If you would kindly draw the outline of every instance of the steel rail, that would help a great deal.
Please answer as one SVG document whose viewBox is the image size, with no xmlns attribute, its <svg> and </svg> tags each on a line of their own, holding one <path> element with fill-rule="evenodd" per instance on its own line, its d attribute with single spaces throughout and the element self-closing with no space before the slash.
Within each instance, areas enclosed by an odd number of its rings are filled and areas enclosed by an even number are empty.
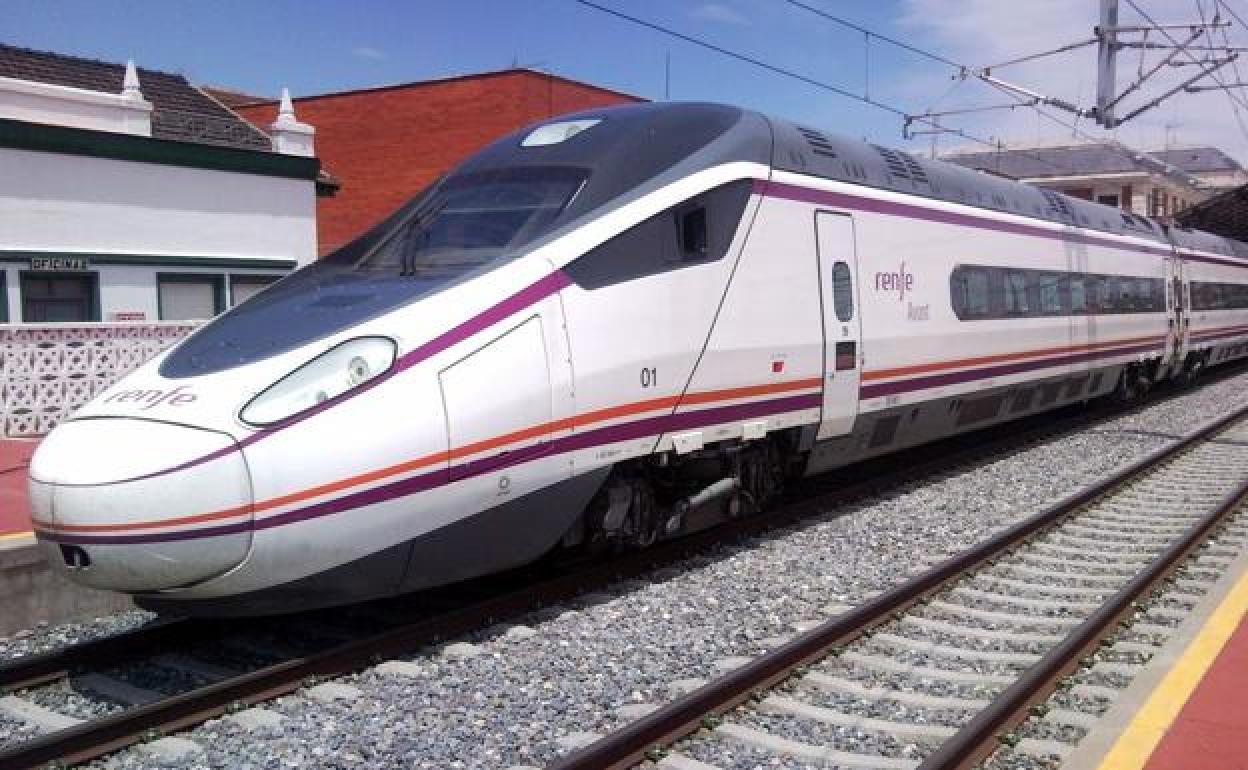
<svg viewBox="0 0 1248 770">
<path fill-rule="evenodd" d="M 1172 544 L 1058 644 L 1051 649 L 956 733 L 920 764 L 919 770 L 949 770 L 973 767 L 994 751 L 1003 732 L 1027 718 L 1029 707 L 1048 699 L 1060 679 L 1078 667 L 1080 661 L 1108 635 L 1120 619 L 1131 612 L 1138 599 L 1177 568 L 1191 551 L 1248 496 L 1247 480 L 1220 501 L 1217 508 L 1204 516 L 1179 540 Z"/>
<path fill-rule="evenodd" d="M 1206 423 L 1182 438 L 1127 465 L 1113 475 L 1077 491 L 1036 514 L 874 598 L 803 633 L 783 645 L 677 699 L 589 745 L 557 759 L 548 770 L 599 770 L 630 767 L 645 758 L 652 749 L 664 747 L 702 727 L 706 722 L 791 676 L 796 669 L 829 656 L 837 647 L 881 623 L 970 570 L 1062 521 L 1082 506 L 1102 496 L 1141 473 L 1159 465 L 1247 416 L 1248 406 Z M 995 727 L 980 725 L 975 736 L 995 735 Z M 984 718 L 984 722 L 999 725 L 1004 718 Z M 1076 649 L 1083 649 L 1087 642 L 1081 642 Z"/>
<path fill-rule="evenodd" d="M 0 667 L 0 694 L 63 678 L 75 669 L 89 665 L 95 667 L 132 658 L 165 645 L 182 643 L 200 638 L 221 625 L 216 621 L 176 618 L 158 619 L 141 627 L 101 638 L 74 644 L 61 649 L 21 658 Z"/>
<path fill-rule="evenodd" d="M 958 447 L 952 456 L 931 446 L 920 448 L 932 456 L 917 463 L 902 464 L 890 474 L 872 475 L 832 493 L 816 493 L 813 498 L 789 504 L 765 516 L 733 521 L 716 528 L 562 576 L 491 599 L 296 660 L 282 662 L 152 703 L 32 739 L 0 753 L 0 768 L 39 768 L 53 762 L 69 763 L 85 761 L 138 742 L 148 736 L 186 728 L 241 707 L 295 691 L 313 680 L 342 674 L 478 628 L 496 620 L 517 615 L 632 576 L 643 575 L 658 567 L 706 550 L 711 545 L 754 535 L 801 520 L 814 510 L 874 493 L 880 488 L 967 461 L 980 454 L 1025 443 L 1036 436 L 1028 433 Z M 74 666 L 97 665 L 96 654 L 111 662 L 176 639 L 173 632 L 182 627 L 201 626 L 191 621 L 174 621 L 161 628 L 143 628 L 121 635 L 79 645 L 0 669 L 6 690 L 67 675 Z M 969 434 L 939 444 L 968 442 Z M 1034 432 L 1042 435 L 1055 429 L 1051 423 Z"/>
</svg>

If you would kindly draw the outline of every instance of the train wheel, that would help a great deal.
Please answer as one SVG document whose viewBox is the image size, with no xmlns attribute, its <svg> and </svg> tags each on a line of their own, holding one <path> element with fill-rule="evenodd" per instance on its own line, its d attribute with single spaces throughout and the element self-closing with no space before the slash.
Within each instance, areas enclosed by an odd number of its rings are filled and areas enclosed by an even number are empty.
<svg viewBox="0 0 1248 770">
<path fill-rule="evenodd" d="M 748 498 L 738 503 L 743 508 L 747 501 L 750 505 L 741 513 L 752 513 L 768 509 L 777 501 L 783 492 L 784 474 L 780 451 L 775 441 L 768 441 L 742 454 L 738 475 L 741 482 L 742 497 Z"/>
<path fill-rule="evenodd" d="M 1139 380 L 1135 365 L 1129 365 L 1122 371 L 1117 385 L 1113 393 L 1114 400 L 1121 404 L 1130 404 L 1140 397 Z"/>
<path fill-rule="evenodd" d="M 1194 385 L 1203 373 L 1205 366 L 1205 356 L 1196 356 L 1190 360 L 1184 370 L 1183 377 L 1183 381 L 1185 385 Z"/>
</svg>

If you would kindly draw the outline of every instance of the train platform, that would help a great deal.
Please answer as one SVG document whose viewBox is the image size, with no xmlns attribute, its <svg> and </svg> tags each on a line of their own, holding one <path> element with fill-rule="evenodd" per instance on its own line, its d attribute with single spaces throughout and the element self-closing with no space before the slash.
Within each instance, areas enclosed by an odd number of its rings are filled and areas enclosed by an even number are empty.
<svg viewBox="0 0 1248 770">
<path fill-rule="evenodd" d="M 86 620 L 132 607 L 126 596 L 84 588 L 68 581 L 51 569 L 44 551 L 37 546 L 31 528 L 27 483 L 29 460 L 38 444 L 38 439 L 0 439 L 0 637 L 45 623 L 55 623 Z"/>
<path fill-rule="evenodd" d="M 0 545 L 23 538 L 29 538 L 31 528 L 27 484 L 27 474 L 30 458 L 39 443 L 38 439 L 0 439 Z"/>
<path fill-rule="evenodd" d="M 1154 660 L 1063 765 L 1064 770 L 1248 770 L 1248 554 L 1243 554 Z"/>
</svg>

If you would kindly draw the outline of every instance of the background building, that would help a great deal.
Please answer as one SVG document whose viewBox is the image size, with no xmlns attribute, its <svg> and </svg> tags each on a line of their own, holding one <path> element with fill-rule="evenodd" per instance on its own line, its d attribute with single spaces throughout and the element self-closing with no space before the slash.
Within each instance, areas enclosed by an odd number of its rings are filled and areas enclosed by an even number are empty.
<svg viewBox="0 0 1248 770">
<path fill-rule="evenodd" d="M 178 75 L 0 45 L 0 436 L 41 435 L 96 394 L 213 315 L 316 257 L 316 203 L 319 164 L 314 155 L 312 127 L 299 123 L 289 110 L 263 133 Z"/>
<path fill-rule="evenodd" d="M 0 45 L 0 322 L 158 321 L 208 318 L 316 256 L 315 205 L 319 164 L 313 155 L 312 130 L 289 117 L 268 136 L 177 75 Z"/>
<path fill-rule="evenodd" d="M 318 155 L 341 186 L 333 197 L 319 199 L 317 215 L 320 254 L 330 253 L 373 225 L 466 157 L 500 136 L 533 122 L 562 113 L 613 104 L 640 101 L 637 97 L 529 69 L 510 70 L 301 97 L 293 102 L 299 116 L 316 126 Z M 279 102 L 212 88 L 207 90 L 259 127 L 271 124 L 277 113 Z"/>
<path fill-rule="evenodd" d="M 1164 150 L 1148 153 L 1153 157 L 1178 168 L 1190 174 L 1201 182 L 1209 193 L 1215 195 L 1248 183 L 1248 172 L 1236 161 L 1221 150 L 1211 147 L 1193 147 L 1195 148 Z"/>
<path fill-rule="evenodd" d="M 1209 199 L 1188 209 L 1180 214 L 1176 221 L 1182 226 L 1210 231 L 1231 238 L 1248 241 L 1248 184 L 1239 187 L 1228 189 Z"/>
<path fill-rule="evenodd" d="M 1146 153 L 1136 151 L 1117 142 L 1096 142 L 1062 146 L 1036 147 L 984 152 L 954 152 L 944 157 L 951 162 L 1063 192 L 1069 195 L 1119 207 L 1137 214 L 1165 219 L 1172 217 L 1221 190 L 1248 181 L 1248 175 L 1241 166 L 1220 150 L 1208 147 Z"/>
</svg>

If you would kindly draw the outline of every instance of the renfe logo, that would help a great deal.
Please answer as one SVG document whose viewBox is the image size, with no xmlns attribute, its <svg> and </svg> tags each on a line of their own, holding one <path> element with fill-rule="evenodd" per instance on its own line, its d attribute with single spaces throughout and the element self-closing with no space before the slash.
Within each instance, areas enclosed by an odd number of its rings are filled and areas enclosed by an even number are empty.
<svg viewBox="0 0 1248 770">
<path fill-rule="evenodd" d="M 178 406 L 196 401 L 197 395 L 187 392 L 179 392 L 185 390 L 182 385 L 168 391 L 157 389 L 136 389 L 120 391 L 106 398 L 104 403 L 130 403 L 141 404 L 140 408 L 145 411 L 161 404 L 167 404 L 171 406 Z"/>
<path fill-rule="evenodd" d="M 902 261 L 898 272 L 876 272 L 874 278 L 876 291 L 898 292 L 898 301 L 903 301 L 907 292 L 912 291 L 914 287 L 914 275 L 906 271 L 906 262 Z"/>
</svg>

